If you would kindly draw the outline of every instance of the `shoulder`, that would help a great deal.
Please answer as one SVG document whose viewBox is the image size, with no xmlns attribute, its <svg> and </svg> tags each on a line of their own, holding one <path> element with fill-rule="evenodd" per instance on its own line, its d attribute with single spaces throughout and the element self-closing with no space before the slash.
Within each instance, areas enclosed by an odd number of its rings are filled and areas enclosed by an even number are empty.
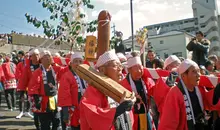
<svg viewBox="0 0 220 130">
<path fill-rule="evenodd" d="M 75 80 L 74 76 L 71 75 L 73 75 L 71 71 L 69 70 L 67 70 L 67 71 L 63 73 L 62 78 L 63 79 L 67 79 Z M 73 76 L 73 79 L 72 78 Z"/>
<path fill-rule="evenodd" d="M 36 69 L 33 73 L 33 75 L 40 75 L 42 72 L 41 68 Z"/>
<path fill-rule="evenodd" d="M 118 83 L 128 90 L 131 91 L 131 87 L 128 80 L 126 79 L 128 78 L 124 78 L 123 80 Z"/>
<path fill-rule="evenodd" d="M 99 90 L 94 87 L 90 85 L 86 88 L 85 94 L 84 92 L 84 97 L 88 98 L 93 97 L 93 98 L 96 97 L 101 97 L 105 94 L 102 94 Z"/>
<path fill-rule="evenodd" d="M 142 80 L 143 79 L 145 83 L 153 85 L 155 85 L 155 83 L 153 79 L 148 77 L 142 76 Z"/>
<path fill-rule="evenodd" d="M 23 64 L 23 62 L 19 62 L 17 66 L 22 66 Z"/>
<path fill-rule="evenodd" d="M 180 90 L 177 86 L 172 86 L 174 87 L 171 87 L 169 91 L 167 96 L 171 97 L 172 98 L 179 99 L 183 98 L 183 95 Z"/>
<path fill-rule="evenodd" d="M 155 83 L 158 85 L 158 84 L 161 85 L 159 84 L 164 83 L 165 85 L 167 78 L 168 77 L 159 77 L 161 78 L 157 79 Z"/>
<path fill-rule="evenodd" d="M 128 81 L 126 77 L 124 79 L 119 82 L 119 84 L 123 85 L 128 84 Z"/>
</svg>

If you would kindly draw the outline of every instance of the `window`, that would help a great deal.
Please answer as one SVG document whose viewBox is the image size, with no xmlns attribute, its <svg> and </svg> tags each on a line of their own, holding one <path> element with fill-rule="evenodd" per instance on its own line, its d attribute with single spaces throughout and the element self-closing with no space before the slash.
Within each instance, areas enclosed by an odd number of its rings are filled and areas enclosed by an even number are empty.
<svg viewBox="0 0 220 130">
<path fill-rule="evenodd" d="M 182 57 L 182 52 L 176 52 L 172 54 L 175 55 L 178 57 Z"/>
<path fill-rule="evenodd" d="M 160 44 L 164 44 L 164 41 L 162 40 L 161 39 Z"/>
<path fill-rule="evenodd" d="M 168 58 L 169 55 L 166 53 L 164 53 L 164 59 Z"/>
<path fill-rule="evenodd" d="M 148 47 L 151 46 L 151 42 L 148 42 Z"/>
<path fill-rule="evenodd" d="M 201 15 L 200 18 L 204 18 L 204 15 Z"/>
<path fill-rule="evenodd" d="M 201 25 L 201 28 L 204 28 L 205 26 L 206 25 Z"/>
</svg>

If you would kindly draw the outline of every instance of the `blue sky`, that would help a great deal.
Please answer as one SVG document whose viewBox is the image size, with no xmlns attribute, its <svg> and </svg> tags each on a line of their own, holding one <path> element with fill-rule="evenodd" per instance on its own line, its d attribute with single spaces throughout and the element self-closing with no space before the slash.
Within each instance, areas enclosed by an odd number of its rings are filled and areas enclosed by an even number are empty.
<svg viewBox="0 0 220 130">
<path fill-rule="evenodd" d="M 41 34 L 43 33 L 42 29 L 37 29 L 32 25 L 27 23 L 25 16 L 24 17 L 25 13 L 29 13 L 33 15 L 33 16 L 37 16 L 38 18 L 43 19 L 47 18 L 49 16 L 49 12 L 46 9 L 42 8 L 40 3 L 38 3 L 38 0 L 2 0 L 0 6 L 0 33 L 9 33 L 12 31 L 10 30 L 15 30 L 17 32 L 30 33 L 28 34 L 33 33 Z"/>
<path fill-rule="evenodd" d="M 134 0 L 134 31 L 142 27 L 147 25 L 170 21 L 193 17 L 192 10 L 192 0 L 181 0 L 183 1 L 177 0 Z M 28 13 L 33 15 L 40 19 L 49 19 L 49 12 L 42 7 L 41 3 L 38 3 L 38 0 L 1 0 L 0 9 L 0 33 L 9 33 L 13 30 L 27 34 L 33 34 L 31 33 L 39 34 L 43 34 L 43 29 L 36 29 L 32 24 L 28 24 L 24 15 Z M 95 6 L 95 10 L 86 10 L 89 20 L 96 19 L 99 12 L 103 9 L 108 10 L 112 16 L 111 24 L 115 23 L 116 27 L 116 30 L 121 30 L 124 34 L 124 39 L 131 35 L 130 22 L 130 7 L 129 0 L 90 0 Z M 217 0 L 219 4 L 220 0 Z"/>
</svg>

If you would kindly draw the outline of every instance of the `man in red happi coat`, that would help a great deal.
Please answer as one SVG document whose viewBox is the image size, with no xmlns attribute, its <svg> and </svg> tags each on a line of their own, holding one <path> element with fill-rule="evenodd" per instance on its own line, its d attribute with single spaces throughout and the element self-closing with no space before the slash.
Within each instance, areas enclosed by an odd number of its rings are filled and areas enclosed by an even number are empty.
<svg viewBox="0 0 220 130">
<path fill-rule="evenodd" d="M 127 98 L 122 98 L 122 100 L 120 104 L 116 103 L 114 100 L 100 92 L 99 90 L 92 86 L 88 86 L 88 87 L 85 92 L 80 103 L 80 124 L 81 130 L 132 130 L 133 118 L 132 113 L 128 111 L 130 111 L 133 105 L 133 102 L 135 102 L 135 98 L 133 94 L 128 100 Z M 96 64 L 96 68 L 102 73 L 110 78 L 115 81 L 118 82 L 122 79 L 122 66 L 117 56 L 114 51 L 109 51 L 104 53 L 104 54 L 100 56 Z"/>
<path fill-rule="evenodd" d="M 137 100 L 134 106 L 133 112 L 134 116 L 134 123 L 133 130 L 140 130 L 144 129 L 151 130 L 155 129 L 154 123 L 152 123 L 151 115 L 149 111 L 149 107 L 150 95 L 152 95 L 152 89 L 155 84 L 153 80 L 149 78 L 146 75 L 144 71 L 146 71 L 146 68 L 144 69 L 140 58 L 135 52 L 131 53 L 132 57 L 128 58 L 127 63 L 128 67 L 128 72 L 129 72 L 124 80 L 121 81 L 120 84 L 130 91 L 133 92 L 135 92 Z"/>
<path fill-rule="evenodd" d="M 80 125 L 79 118 L 80 112 L 79 106 L 79 102 L 85 91 L 86 87 L 87 86 L 85 81 L 80 78 L 73 70 L 73 68 L 83 63 L 83 58 L 80 54 L 76 53 L 72 54 L 68 71 L 64 73 L 60 81 L 60 86 L 58 92 L 58 106 L 62 107 L 63 117 L 64 122 L 68 124 L 70 120 L 70 125 L 72 130 L 80 130 Z"/>
<path fill-rule="evenodd" d="M 17 83 L 15 75 L 16 71 L 16 65 L 12 62 L 10 60 L 11 56 L 7 55 L 6 58 L 6 62 L 2 64 L 2 69 L 4 73 L 5 80 L 4 83 L 5 95 L 8 108 L 10 111 L 14 111 L 12 110 L 17 108 L 15 108 L 16 102 L 16 93 Z"/>
<path fill-rule="evenodd" d="M 200 78 L 200 70 L 198 66 L 194 61 L 187 59 L 186 58 L 179 66 L 177 70 L 180 80 L 177 85 L 171 88 L 167 95 L 166 99 L 164 103 L 163 112 L 159 126 L 159 130 L 203 130 L 206 121 L 205 116 L 205 110 L 220 110 L 220 103 L 218 100 L 216 105 L 213 105 L 213 94 L 215 89 L 208 91 L 207 91 L 205 87 L 198 87 Z M 220 88 L 218 86 L 218 84 L 216 88 Z"/>
<path fill-rule="evenodd" d="M 178 57 L 174 55 L 171 55 L 165 60 L 164 65 L 164 69 L 170 71 L 171 71 L 169 77 L 160 77 L 156 82 L 156 84 L 153 90 L 153 97 L 157 106 L 158 110 L 158 112 L 160 113 L 160 117 L 162 115 L 162 111 L 164 103 L 166 96 L 169 91 L 171 87 L 175 85 L 178 75 L 176 71 L 177 68 L 181 62 Z"/>
<path fill-rule="evenodd" d="M 40 58 L 39 54 L 39 50 L 38 49 L 34 49 L 29 52 L 30 59 L 26 59 L 24 62 L 25 62 L 22 74 L 18 83 L 17 91 L 18 91 L 20 95 L 19 106 L 20 113 L 17 117 L 16 115 L 16 119 L 20 119 L 23 115 L 28 116 L 32 118 L 34 117 L 29 113 L 30 109 L 30 104 L 27 92 L 28 90 L 28 84 L 32 75 L 33 72 L 38 68 L 39 68 L 40 63 L 39 62 Z M 18 65 L 22 63 L 21 61 Z M 26 102 L 25 104 L 25 100 L 27 100 Z M 26 109 L 25 107 L 26 105 Z"/>
<path fill-rule="evenodd" d="M 5 84 L 3 84 L 5 80 L 4 73 L 2 69 L 2 66 L 0 64 L 0 107 L 1 105 L 1 97 L 4 90 L 4 86 L 3 85 Z M 1 113 L 0 115 L 1 117 Z"/>
<path fill-rule="evenodd" d="M 52 130 L 57 130 L 60 124 L 60 116 L 57 107 L 57 97 L 58 83 L 59 79 L 61 76 L 61 74 L 65 72 L 65 69 L 61 67 L 56 65 L 52 65 L 52 57 L 50 52 L 45 50 L 43 50 L 40 54 L 41 59 L 41 63 L 40 67 L 33 72 L 31 79 L 28 85 L 28 95 L 33 96 L 35 107 L 36 107 L 35 111 L 38 112 L 39 117 L 40 121 L 40 125 L 42 130 L 50 130 L 50 126 L 52 122 Z"/>
<path fill-rule="evenodd" d="M 18 82 L 21 77 L 25 63 L 25 61 L 24 54 L 25 56 L 24 51 L 20 51 L 18 52 L 19 62 L 16 67 L 16 74 L 15 72 L 16 80 L 18 80 Z"/>
</svg>

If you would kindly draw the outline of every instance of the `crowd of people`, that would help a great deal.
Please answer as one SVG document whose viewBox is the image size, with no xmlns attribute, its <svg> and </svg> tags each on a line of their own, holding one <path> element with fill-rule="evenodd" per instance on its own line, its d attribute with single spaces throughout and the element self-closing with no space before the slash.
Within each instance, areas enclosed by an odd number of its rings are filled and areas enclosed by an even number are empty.
<svg viewBox="0 0 220 130">
<path fill-rule="evenodd" d="M 0 40 L 5 40 L 7 44 L 11 44 L 12 42 L 12 36 L 9 34 L 0 34 Z"/>
<path fill-rule="evenodd" d="M 64 130 L 69 127 L 73 130 L 170 130 L 220 130 L 220 104 L 219 100 L 220 96 L 220 84 L 210 87 L 200 85 L 202 81 L 200 76 L 207 76 L 220 77 L 220 59 L 214 55 L 208 56 L 209 43 L 204 38 L 202 33 L 198 31 L 197 37 L 190 42 L 187 47 L 188 51 L 193 51 L 193 60 L 171 55 L 163 61 L 156 58 L 156 53 L 152 50 L 147 51 L 147 60 L 145 68 L 138 53 L 134 52 L 125 55 L 121 53 L 116 54 L 113 50 L 107 51 L 99 57 L 97 61 L 92 63 L 85 60 L 82 55 L 76 52 L 67 54 L 65 57 L 70 59 L 69 65 L 59 65 L 53 61 L 53 57 L 61 57 L 59 53 L 52 54 L 47 50 L 32 49 L 27 52 L 21 51 L 4 56 L 0 55 L 1 64 L 0 69 L 0 93 L 4 92 L 6 99 L 8 110 L 11 111 L 15 110 L 16 98 L 15 94 L 19 93 L 19 107 L 20 113 L 14 118 L 19 119 L 25 116 L 33 118 L 35 126 L 37 130 L 57 130 L 60 126 Z M 79 64 L 88 64 L 96 70 L 118 83 L 133 94 L 129 97 L 123 96 L 120 102 L 116 102 L 112 98 L 107 96 L 95 87 L 83 80 L 74 70 Z M 158 71 L 158 78 L 154 79 L 149 74 L 149 68 Z"/>
</svg>

